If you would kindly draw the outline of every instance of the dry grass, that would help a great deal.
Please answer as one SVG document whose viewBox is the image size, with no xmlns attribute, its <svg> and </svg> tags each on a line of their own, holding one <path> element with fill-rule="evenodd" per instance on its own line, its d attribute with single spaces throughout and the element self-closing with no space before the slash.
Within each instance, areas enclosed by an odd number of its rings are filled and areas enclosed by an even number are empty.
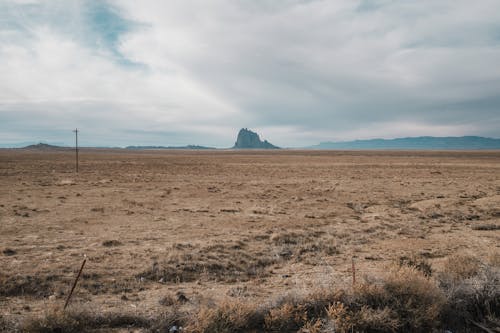
<svg viewBox="0 0 500 333">
<path fill-rule="evenodd" d="M 473 225 L 471 228 L 474 230 L 493 231 L 496 230 L 500 230 L 500 225 L 492 224 L 476 224 L 478 225 Z"/>
<path fill-rule="evenodd" d="M 433 272 L 432 267 L 428 260 L 419 256 L 415 254 L 410 255 L 409 257 L 405 256 L 400 257 L 399 262 L 399 266 L 407 266 L 412 267 L 418 270 L 427 277 L 431 276 Z"/>
<path fill-rule="evenodd" d="M 458 281 L 471 278 L 475 276 L 479 273 L 481 267 L 481 263 L 476 257 L 472 255 L 460 254 L 451 257 L 447 259 L 444 265 L 444 273 L 446 276 Z"/>
<path fill-rule="evenodd" d="M 334 332 L 349 331 L 369 332 L 449 329 L 455 332 L 477 329 L 477 324 L 491 327 L 498 314 L 498 231 L 490 226 L 497 224 L 499 203 L 498 152 L 304 152 L 292 151 L 268 152 L 172 152 L 82 151 L 82 170 L 77 176 L 73 171 L 73 157 L 65 153 L 9 151 L 0 150 L 0 224 L 0 311 L 3 326 L 15 327 L 27 317 L 42 323 L 47 305 L 62 305 L 85 253 L 88 260 L 71 302 L 94 309 L 80 316 L 89 322 L 88 330 L 125 331 L 128 324 L 114 324 L 97 313 L 131 316 L 144 324 L 128 323 L 139 331 L 168 331 L 173 324 L 198 330 Z M 351 290 L 351 261 L 355 257 L 358 286 Z M 68 328 L 78 327 L 78 314 L 66 317 Z M 455 257 L 457 250 L 475 255 Z M 387 275 L 386 268 L 394 264 L 393 273 Z M 426 307 L 435 310 L 431 314 L 424 311 Z M 462 319 L 451 318 L 458 313 Z"/>
<path fill-rule="evenodd" d="M 51 295 L 53 292 L 53 287 L 52 285 L 53 281 L 57 279 L 55 276 L 45 276 L 41 274 L 37 275 L 7 275 L 0 272 L 0 296 L 7 296 L 11 297 L 16 296 L 31 296 L 41 298 Z"/>
<path fill-rule="evenodd" d="M 60 310 L 49 310 L 41 317 L 32 318 L 23 323 L 19 330 L 20 332 L 39 333 L 52 333 L 63 332 L 67 333 L 80 332 L 86 332 L 98 329 L 127 328 L 149 328 L 153 326 L 153 321 L 147 318 L 130 314 L 105 313 L 101 313 L 86 311 L 68 311 L 64 312 Z"/>
<path fill-rule="evenodd" d="M 150 267 L 137 275 L 138 278 L 144 278 L 152 281 L 161 282 L 191 282 L 201 279 L 230 282 L 241 281 L 245 281 L 253 277 L 262 276 L 266 275 L 266 268 L 276 262 L 280 259 L 271 253 L 256 252 L 252 253 L 245 249 L 246 245 L 242 242 L 231 242 L 227 244 L 217 244 L 205 246 L 190 246 L 186 248 L 175 245 L 173 249 L 169 253 L 163 260 L 153 262 Z"/>
<path fill-rule="evenodd" d="M 475 275 L 463 274 L 462 266 L 471 266 L 471 257 L 459 256 L 449 262 L 462 263 L 458 268 L 459 275 L 448 270 L 439 273 L 437 278 L 427 276 L 417 268 L 406 266 L 395 266 L 383 277 L 371 278 L 356 285 L 353 289 L 341 290 L 332 286 L 326 289 L 319 288 L 305 295 L 292 294 L 264 303 L 246 299 L 227 298 L 217 303 L 206 302 L 187 313 L 179 311 L 180 304 L 171 293 L 162 300 L 167 304 L 169 311 L 161 311 L 153 318 L 125 314 L 70 311 L 66 313 L 55 311 L 47 312 L 45 316 L 31 319 L 21 327 L 21 332 L 74 332 L 116 328 L 140 328 L 153 332 L 164 332 L 174 326 L 185 328 L 185 332 L 204 333 L 255 332 L 324 332 L 427 332 L 451 329 L 455 332 L 474 332 L 497 323 L 500 317 L 500 292 L 498 287 L 500 275 L 497 267 L 481 264 Z M 1 324 L 6 327 L 5 319 Z"/>
</svg>

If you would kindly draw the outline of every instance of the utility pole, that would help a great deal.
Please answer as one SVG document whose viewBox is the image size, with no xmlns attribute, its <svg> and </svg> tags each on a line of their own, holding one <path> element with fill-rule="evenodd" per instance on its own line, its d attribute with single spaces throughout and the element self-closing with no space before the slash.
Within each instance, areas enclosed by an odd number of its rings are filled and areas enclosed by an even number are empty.
<svg viewBox="0 0 500 333">
<path fill-rule="evenodd" d="M 75 145 L 76 161 L 76 173 L 78 173 L 78 130 L 77 128 L 72 132 L 75 132 Z"/>
</svg>

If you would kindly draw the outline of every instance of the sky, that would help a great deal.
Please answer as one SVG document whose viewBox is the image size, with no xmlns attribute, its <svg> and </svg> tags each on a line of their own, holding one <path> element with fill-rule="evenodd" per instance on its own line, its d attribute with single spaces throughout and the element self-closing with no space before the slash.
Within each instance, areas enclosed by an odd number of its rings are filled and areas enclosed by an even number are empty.
<svg viewBox="0 0 500 333">
<path fill-rule="evenodd" d="M 282 147 L 302 147 L 328 141 L 419 136 L 451 136 L 474 135 L 500 138 L 500 2 L 496 0 L 399 0 L 184 0 L 180 1 L 126 0 L 0 0 L 0 144 L 5 146 L 21 142 L 44 142 L 73 145 L 75 127 L 80 129 L 80 144 L 88 146 L 168 145 L 194 144 L 227 148 L 234 144 L 238 130 L 243 127 L 257 131 L 262 138 Z"/>
</svg>

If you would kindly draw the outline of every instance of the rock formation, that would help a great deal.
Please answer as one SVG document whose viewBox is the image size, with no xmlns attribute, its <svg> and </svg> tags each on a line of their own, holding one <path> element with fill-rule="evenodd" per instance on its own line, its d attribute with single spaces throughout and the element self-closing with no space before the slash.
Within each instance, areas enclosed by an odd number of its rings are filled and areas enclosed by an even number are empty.
<svg viewBox="0 0 500 333">
<path fill-rule="evenodd" d="M 233 148 L 236 149 L 279 149 L 279 147 L 273 145 L 266 140 L 261 141 L 259 135 L 252 131 L 242 127 L 238 134 L 237 140 Z"/>
</svg>

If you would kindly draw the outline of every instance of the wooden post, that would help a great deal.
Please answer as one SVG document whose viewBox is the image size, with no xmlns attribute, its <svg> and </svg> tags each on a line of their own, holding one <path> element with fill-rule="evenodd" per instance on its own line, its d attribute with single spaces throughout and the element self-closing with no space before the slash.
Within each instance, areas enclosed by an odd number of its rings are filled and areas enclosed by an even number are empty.
<svg viewBox="0 0 500 333">
<path fill-rule="evenodd" d="M 79 270 L 79 271 L 76 277 L 69 294 L 66 300 L 63 310 L 65 310 L 69 303 L 71 297 L 79 279 L 82 272 L 87 259 L 86 260 L 86 255 Z"/>
<path fill-rule="evenodd" d="M 352 257 L 352 282 L 353 286 L 355 285 L 356 281 L 356 275 L 355 266 L 354 257 Z"/>
<path fill-rule="evenodd" d="M 79 170 L 78 165 L 78 134 L 78 130 L 77 128 L 72 132 L 75 132 L 75 145 L 76 161 L 76 172 L 77 174 Z"/>
</svg>

